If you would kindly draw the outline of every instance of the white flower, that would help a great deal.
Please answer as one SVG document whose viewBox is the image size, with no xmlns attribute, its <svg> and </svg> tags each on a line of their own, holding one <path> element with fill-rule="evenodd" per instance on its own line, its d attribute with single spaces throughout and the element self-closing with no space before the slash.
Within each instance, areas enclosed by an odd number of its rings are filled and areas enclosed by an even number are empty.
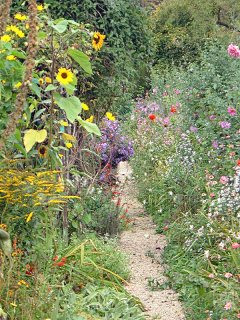
<svg viewBox="0 0 240 320">
<path fill-rule="evenodd" d="M 208 258 L 209 258 L 210 254 L 209 250 L 205 250 L 204 253 L 205 257 Z"/>
</svg>

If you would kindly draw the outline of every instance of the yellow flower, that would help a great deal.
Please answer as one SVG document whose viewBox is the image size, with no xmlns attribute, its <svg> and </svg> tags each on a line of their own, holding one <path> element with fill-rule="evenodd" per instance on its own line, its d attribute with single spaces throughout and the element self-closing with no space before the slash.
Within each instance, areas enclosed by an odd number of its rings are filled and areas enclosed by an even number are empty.
<svg viewBox="0 0 240 320">
<path fill-rule="evenodd" d="M 17 30 L 16 33 L 19 38 L 23 38 L 25 35 L 21 30 Z"/>
<path fill-rule="evenodd" d="M 46 156 L 48 152 L 47 148 L 43 145 L 41 145 L 38 150 L 39 157 L 41 158 Z"/>
<path fill-rule="evenodd" d="M 46 77 L 45 78 L 45 82 L 47 83 L 51 83 L 52 82 L 51 79 L 52 78 Z"/>
<path fill-rule="evenodd" d="M 47 202 L 49 203 L 67 203 L 67 201 L 55 199 L 56 200 L 51 200 Z"/>
<path fill-rule="evenodd" d="M 12 307 L 17 307 L 17 304 L 13 303 L 10 303 L 10 305 L 14 306 Z"/>
<path fill-rule="evenodd" d="M 68 142 L 66 144 L 67 148 L 71 148 L 73 146 L 72 143 Z"/>
<path fill-rule="evenodd" d="M 44 10 L 44 6 L 42 5 L 37 5 L 37 10 L 40 11 Z"/>
<path fill-rule="evenodd" d="M 81 103 L 82 109 L 86 111 L 90 109 L 89 108 L 87 104 L 83 103 Z"/>
<path fill-rule="evenodd" d="M 106 36 L 99 33 L 100 32 L 95 32 L 93 36 L 92 44 L 93 48 L 97 51 L 98 50 L 100 50 L 103 45 L 103 40 L 104 40 Z"/>
<path fill-rule="evenodd" d="M 69 125 L 68 124 L 66 121 L 62 121 L 61 120 L 60 125 L 65 127 Z"/>
<path fill-rule="evenodd" d="M 28 16 L 24 15 L 18 13 L 14 15 L 14 18 L 18 20 L 25 20 L 28 18 L 26 17 Z"/>
<path fill-rule="evenodd" d="M 69 69 L 61 68 L 58 71 L 57 78 L 56 76 L 57 81 L 61 84 L 65 84 L 66 85 L 73 81 L 73 74 Z"/>
<path fill-rule="evenodd" d="M 29 29 L 29 24 L 27 23 L 26 25 L 26 29 Z"/>
<path fill-rule="evenodd" d="M 6 58 L 6 59 L 12 61 L 10 60 L 15 60 L 18 58 L 13 55 L 8 55 Z"/>
<path fill-rule="evenodd" d="M 93 118 L 94 118 L 92 114 L 90 117 L 91 118 L 86 119 L 86 121 L 92 123 L 93 122 Z"/>
<path fill-rule="evenodd" d="M 33 214 L 33 210 L 28 216 L 26 220 L 26 222 L 29 222 L 32 218 Z"/>
<path fill-rule="evenodd" d="M 22 82 L 18 82 L 15 86 L 14 84 L 14 87 L 19 88 L 22 84 Z"/>
<path fill-rule="evenodd" d="M 3 35 L 0 40 L 5 42 L 9 42 L 11 39 L 12 38 L 8 35 Z"/>
<path fill-rule="evenodd" d="M 114 121 L 117 119 L 111 114 L 113 113 L 107 112 L 106 111 L 106 115 L 109 120 Z"/>
<path fill-rule="evenodd" d="M 63 156 L 63 154 L 59 154 L 59 157 L 62 158 Z"/>
<path fill-rule="evenodd" d="M 0 49 L 0 54 L 6 51 L 5 49 L 1 50 Z"/>
<path fill-rule="evenodd" d="M 40 85 L 42 85 L 44 83 L 44 79 L 40 78 L 38 80 Z"/>
</svg>

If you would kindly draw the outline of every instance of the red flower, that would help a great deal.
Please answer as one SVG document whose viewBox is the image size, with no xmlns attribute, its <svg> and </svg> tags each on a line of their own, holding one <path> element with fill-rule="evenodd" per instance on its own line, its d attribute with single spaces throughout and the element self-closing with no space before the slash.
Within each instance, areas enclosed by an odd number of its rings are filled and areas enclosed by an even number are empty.
<svg viewBox="0 0 240 320">
<path fill-rule="evenodd" d="M 150 120 L 155 120 L 156 116 L 154 114 L 150 114 L 149 117 Z"/>
<path fill-rule="evenodd" d="M 65 265 L 64 264 L 64 262 L 60 262 L 56 265 L 61 266 Z"/>
<path fill-rule="evenodd" d="M 31 267 L 28 263 L 26 266 L 27 271 L 26 269 L 25 273 L 29 275 L 33 275 L 34 269 L 33 271 L 34 265 L 33 263 Z"/>
<path fill-rule="evenodd" d="M 55 262 L 58 258 L 58 257 L 57 254 L 53 259 Z"/>
<path fill-rule="evenodd" d="M 237 163 L 238 166 L 240 166 L 240 160 L 238 160 Z"/>
<path fill-rule="evenodd" d="M 65 257 L 60 260 L 62 261 L 66 261 L 66 258 Z"/>
<path fill-rule="evenodd" d="M 162 229 L 164 230 L 168 229 L 168 226 L 166 226 Z"/>
<path fill-rule="evenodd" d="M 177 109 L 173 107 L 173 109 L 172 107 L 170 111 L 173 113 L 177 112 Z"/>
</svg>

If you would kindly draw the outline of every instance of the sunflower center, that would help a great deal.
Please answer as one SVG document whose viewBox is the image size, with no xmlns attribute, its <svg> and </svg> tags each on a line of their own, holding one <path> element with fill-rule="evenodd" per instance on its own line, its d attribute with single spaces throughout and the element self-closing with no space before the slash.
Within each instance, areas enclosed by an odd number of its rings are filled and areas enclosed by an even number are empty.
<svg viewBox="0 0 240 320">
<path fill-rule="evenodd" d="M 67 73 L 65 72 L 64 71 L 61 75 L 62 78 L 65 79 L 68 77 Z"/>
<path fill-rule="evenodd" d="M 94 36 L 94 39 L 95 41 L 97 45 L 100 40 L 100 37 L 98 36 Z"/>
<path fill-rule="evenodd" d="M 44 156 L 46 149 L 45 147 L 41 147 L 39 150 L 39 152 L 42 156 L 43 154 Z"/>
</svg>

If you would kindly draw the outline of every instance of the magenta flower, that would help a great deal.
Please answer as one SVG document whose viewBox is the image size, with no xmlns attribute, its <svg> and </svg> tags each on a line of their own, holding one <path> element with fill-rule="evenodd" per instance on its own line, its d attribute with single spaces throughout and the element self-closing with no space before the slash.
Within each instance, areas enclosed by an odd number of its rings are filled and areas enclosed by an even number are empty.
<svg viewBox="0 0 240 320">
<path fill-rule="evenodd" d="M 240 58 L 240 52 L 239 47 L 232 44 L 231 43 L 228 47 L 228 52 L 232 57 L 236 57 Z"/>
<path fill-rule="evenodd" d="M 229 180 L 229 178 L 225 176 L 221 176 L 220 181 L 219 182 L 223 184 L 227 183 Z"/>
<path fill-rule="evenodd" d="M 232 244 L 232 248 L 235 249 L 239 247 L 240 245 L 239 243 L 235 242 Z"/>
<path fill-rule="evenodd" d="M 214 274 L 209 274 L 208 277 L 210 278 L 214 278 Z"/>
<path fill-rule="evenodd" d="M 210 118 L 210 120 L 214 119 L 216 116 L 215 115 L 211 115 Z"/>
<path fill-rule="evenodd" d="M 229 112 L 232 116 L 236 114 L 236 110 L 233 108 L 229 107 L 227 108 L 228 112 L 228 114 Z"/>
<path fill-rule="evenodd" d="M 212 144 L 214 148 L 217 148 L 218 146 L 218 141 L 213 141 Z"/>
<path fill-rule="evenodd" d="M 210 197 L 215 197 L 215 193 L 210 193 Z"/>
<path fill-rule="evenodd" d="M 231 302 L 227 302 L 224 307 L 225 310 L 229 310 L 231 308 L 232 304 Z"/>
<path fill-rule="evenodd" d="M 230 123 L 226 121 L 222 121 L 220 124 L 222 128 L 227 128 L 228 130 L 231 126 L 231 123 Z"/>
</svg>

